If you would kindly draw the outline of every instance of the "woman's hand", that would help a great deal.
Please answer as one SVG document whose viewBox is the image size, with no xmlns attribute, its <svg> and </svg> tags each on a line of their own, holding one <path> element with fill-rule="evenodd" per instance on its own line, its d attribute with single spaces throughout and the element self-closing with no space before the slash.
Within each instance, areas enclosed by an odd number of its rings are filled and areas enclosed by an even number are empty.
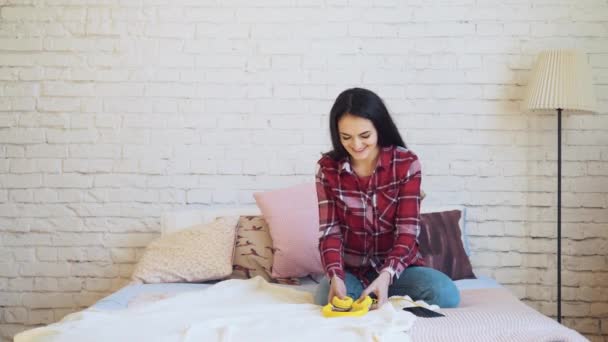
<svg viewBox="0 0 608 342">
<path fill-rule="evenodd" d="M 331 280 L 330 281 L 330 288 L 328 296 L 328 303 L 331 303 L 334 296 L 335 296 L 343 300 L 347 293 L 345 284 L 343 280 L 337 276 L 333 276 Z"/>
<path fill-rule="evenodd" d="M 379 308 L 388 301 L 388 288 L 390 284 L 391 274 L 387 271 L 382 271 L 378 276 L 362 293 L 359 299 L 360 300 L 364 299 L 367 295 L 373 293 L 376 295 L 377 303 L 371 306 L 372 310 Z"/>
</svg>

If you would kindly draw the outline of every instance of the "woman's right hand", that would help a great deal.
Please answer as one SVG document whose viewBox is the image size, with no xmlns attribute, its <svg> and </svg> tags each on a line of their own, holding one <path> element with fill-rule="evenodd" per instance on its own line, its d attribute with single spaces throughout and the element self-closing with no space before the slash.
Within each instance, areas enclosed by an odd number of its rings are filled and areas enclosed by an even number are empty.
<svg viewBox="0 0 608 342">
<path fill-rule="evenodd" d="M 328 303 L 331 303 L 334 296 L 335 296 L 343 300 L 347 293 L 345 284 L 343 280 L 337 276 L 333 276 L 331 280 L 330 281 L 330 288 L 328 296 Z"/>
</svg>

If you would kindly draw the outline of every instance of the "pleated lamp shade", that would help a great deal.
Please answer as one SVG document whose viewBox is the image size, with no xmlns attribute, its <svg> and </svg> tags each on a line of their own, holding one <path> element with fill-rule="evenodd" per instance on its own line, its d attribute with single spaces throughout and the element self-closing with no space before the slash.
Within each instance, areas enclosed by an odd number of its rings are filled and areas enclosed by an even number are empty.
<svg viewBox="0 0 608 342">
<path fill-rule="evenodd" d="M 568 111 L 574 111 L 595 112 L 597 106 L 592 84 L 591 69 L 584 54 L 576 50 L 554 50 L 540 52 L 528 85 L 527 96 L 524 103 L 527 109 L 531 111 L 540 110 L 555 110 L 559 108 Z"/>
</svg>

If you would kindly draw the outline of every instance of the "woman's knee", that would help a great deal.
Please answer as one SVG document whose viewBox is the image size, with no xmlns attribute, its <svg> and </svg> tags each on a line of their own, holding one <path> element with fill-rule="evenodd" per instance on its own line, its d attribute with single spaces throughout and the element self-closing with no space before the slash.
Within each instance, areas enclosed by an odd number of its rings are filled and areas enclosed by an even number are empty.
<svg viewBox="0 0 608 342">
<path fill-rule="evenodd" d="M 454 308 L 459 306 L 460 300 L 460 295 L 459 291 L 454 282 L 454 281 L 442 272 L 434 270 L 436 274 L 433 274 L 431 283 L 434 301 L 434 303 L 442 308 Z"/>
<path fill-rule="evenodd" d="M 389 295 L 408 295 L 415 300 L 423 300 L 430 304 L 435 304 L 443 308 L 450 308 L 457 307 L 460 302 L 460 297 L 459 290 L 451 279 L 443 273 L 437 270 L 426 267 L 412 267 L 407 269 L 402 273 L 400 278 L 395 282 L 389 292 Z"/>
<path fill-rule="evenodd" d="M 460 294 L 458 288 L 454 285 L 448 289 L 442 289 L 441 295 L 439 296 L 437 305 L 438 305 L 442 308 L 455 308 L 459 306 L 460 302 Z"/>
</svg>

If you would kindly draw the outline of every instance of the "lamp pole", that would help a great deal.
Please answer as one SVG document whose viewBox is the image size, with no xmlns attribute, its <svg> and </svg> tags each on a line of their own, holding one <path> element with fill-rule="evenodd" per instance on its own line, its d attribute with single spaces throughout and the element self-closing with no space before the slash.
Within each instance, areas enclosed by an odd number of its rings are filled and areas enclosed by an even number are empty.
<svg viewBox="0 0 608 342">
<path fill-rule="evenodd" d="M 557 182 L 557 238 L 557 284 L 557 319 L 560 324 L 561 322 L 561 135 L 562 127 L 561 129 L 562 119 L 562 108 L 557 108 L 558 116 L 558 143 L 558 159 Z"/>
</svg>

